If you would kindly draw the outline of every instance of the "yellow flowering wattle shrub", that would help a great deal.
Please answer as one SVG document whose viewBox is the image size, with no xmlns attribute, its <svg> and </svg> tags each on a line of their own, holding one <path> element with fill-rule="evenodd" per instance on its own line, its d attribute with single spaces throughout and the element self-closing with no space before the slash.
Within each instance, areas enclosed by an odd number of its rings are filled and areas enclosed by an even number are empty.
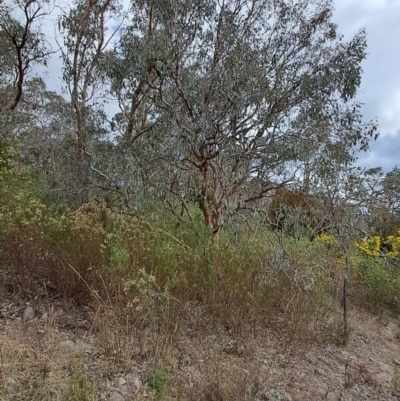
<svg viewBox="0 0 400 401">
<path fill-rule="evenodd" d="M 366 255 L 373 257 L 379 257 L 380 253 L 381 242 L 381 238 L 379 236 L 375 236 L 367 239 L 363 238 L 360 242 L 356 243 L 356 247 L 363 253 Z"/>
<path fill-rule="evenodd" d="M 400 253 L 400 230 L 398 230 L 397 235 L 398 236 L 388 236 L 387 239 L 386 243 L 390 246 L 391 250 L 385 255 L 388 257 L 395 258 L 399 257 Z"/>
<path fill-rule="evenodd" d="M 338 243 L 337 239 L 333 236 L 326 233 L 323 233 L 316 237 L 316 242 L 327 246 L 329 247 L 333 247 L 337 245 L 338 245 Z"/>
<path fill-rule="evenodd" d="M 362 240 L 355 244 L 359 252 L 352 259 L 353 279 L 359 284 L 361 284 L 365 300 L 370 301 L 376 305 L 384 305 L 398 311 L 400 307 L 400 299 L 399 295 L 400 285 L 400 279 L 398 272 L 397 262 L 395 259 L 400 255 L 400 230 L 397 236 L 389 236 L 385 241 L 378 236 Z M 382 244 L 386 245 L 381 249 Z"/>
<path fill-rule="evenodd" d="M 384 256 L 390 258 L 396 258 L 400 256 L 400 231 L 399 229 L 396 236 L 391 235 L 387 237 L 386 241 L 382 241 L 379 236 L 375 236 L 371 238 L 366 239 L 362 239 L 360 242 L 356 243 L 356 246 L 359 251 L 365 255 L 369 256 L 374 257 Z M 381 244 L 383 243 L 390 249 L 385 252 L 381 251 Z"/>
</svg>

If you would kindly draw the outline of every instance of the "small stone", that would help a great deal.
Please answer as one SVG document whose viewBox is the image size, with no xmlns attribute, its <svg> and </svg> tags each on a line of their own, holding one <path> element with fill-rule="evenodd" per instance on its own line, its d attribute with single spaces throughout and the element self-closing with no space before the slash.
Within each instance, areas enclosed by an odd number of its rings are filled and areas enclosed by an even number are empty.
<svg viewBox="0 0 400 401">
<path fill-rule="evenodd" d="M 182 365 L 185 366 L 190 366 L 192 362 L 190 357 L 189 355 L 185 355 L 182 360 Z"/>
<path fill-rule="evenodd" d="M 187 369 L 188 374 L 192 381 L 200 381 L 201 374 L 200 373 L 198 369 L 197 369 L 193 366 L 189 366 Z"/>
<path fill-rule="evenodd" d="M 34 319 L 35 315 L 35 311 L 34 310 L 31 306 L 27 306 L 24 311 L 22 317 L 23 322 L 28 322 Z"/>
<path fill-rule="evenodd" d="M 286 392 L 273 389 L 271 389 L 265 393 L 266 400 L 273 401 L 292 401 L 292 397 Z"/>
<path fill-rule="evenodd" d="M 71 340 L 66 340 L 59 343 L 59 347 L 66 350 L 76 350 L 76 348 L 75 343 Z"/>
<path fill-rule="evenodd" d="M 112 401 L 124 401 L 125 399 L 125 397 L 124 397 L 120 394 L 116 392 L 112 392 L 114 393 L 111 393 L 111 397 L 110 397 Z"/>
<path fill-rule="evenodd" d="M 336 394 L 332 392 L 328 392 L 326 395 L 325 399 L 329 401 L 336 401 L 337 399 L 336 395 L 334 395 Z"/>
<path fill-rule="evenodd" d="M 126 384 L 126 380 L 122 377 L 119 377 L 117 381 L 118 386 L 121 386 Z"/>
<path fill-rule="evenodd" d="M 127 383 L 132 384 L 136 389 L 140 389 L 141 385 L 141 382 L 139 378 L 130 373 L 126 375 L 125 378 L 127 382 Z"/>
<path fill-rule="evenodd" d="M 7 378 L 6 382 L 11 385 L 16 385 L 17 383 L 18 382 L 14 379 L 10 377 L 8 378 Z"/>
<path fill-rule="evenodd" d="M 140 379 L 137 377 L 133 377 L 133 383 L 135 387 L 135 388 L 139 390 L 140 389 L 142 384 L 141 383 Z"/>
<path fill-rule="evenodd" d="M 86 353 L 91 353 L 92 349 L 90 345 L 83 342 L 84 341 L 78 340 L 75 342 L 71 340 L 66 340 L 59 343 L 59 347 L 69 352 L 76 353 L 82 353 L 88 354 Z"/>
<path fill-rule="evenodd" d="M 76 346 L 78 349 L 86 354 L 92 353 L 93 349 L 91 345 L 86 343 L 81 340 L 78 339 L 76 343 Z"/>
</svg>

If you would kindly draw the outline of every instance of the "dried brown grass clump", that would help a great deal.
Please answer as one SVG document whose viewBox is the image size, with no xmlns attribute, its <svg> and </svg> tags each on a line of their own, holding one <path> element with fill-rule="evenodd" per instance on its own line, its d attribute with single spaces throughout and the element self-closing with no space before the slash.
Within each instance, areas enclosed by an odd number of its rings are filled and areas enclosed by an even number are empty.
<svg viewBox="0 0 400 401">
<path fill-rule="evenodd" d="M 255 231 L 245 231 L 234 237 L 223 231 L 217 241 L 206 232 L 179 227 L 167 220 L 153 223 L 127 215 L 113 212 L 102 205 L 91 204 L 72 213 L 57 214 L 44 204 L 34 199 L 21 201 L 25 207 L 16 207 L 6 220 L 2 237 L 3 247 L 3 272 L 21 288 L 36 291 L 38 287 L 57 292 L 79 303 L 92 303 L 106 308 L 115 307 L 126 308 L 137 326 L 164 333 L 168 336 L 188 327 L 215 329 L 222 328 L 235 337 L 252 330 L 254 336 L 263 327 L 272 327 L 281 332 L 290 342 L 313 341 L 327 332 L 332 333 L 326 318 L 336 307 L 336 289 L 340 284 L 342 273 L 335 254 L 317 244 L 311 245 L 277 237 L 266 229 Z"/>
<path fill-rule="evenodd" d="M 0 389 L 1 399 L 5 401 L 36 400 L 71 400 L 93 401 L 97 399 L 97 386 L 95 377 L 89 375 L 85 368 L 87 356 L 78 349 L 72 351 L 63 347 L 63 338 L 57 335 L 55 328 L 47 324 L 39 331 L 32 321 L 32 326 L 25 325 L 21 327 L 18 320 L 3 324 L 0 333 Z"/>
<path fill-rule="evenodd" d="M 123 298 L 125 303 L 124 285 L 134 274 L 140 264 L 139 251 L 135 255 L 135 264 L 131 263 L 128 251 L 120 245 L 121 230 L 129 224 L 135 234 L 140 230 L 131 219 L 125 218 L 102 205 L 94 203 L 85 206 L 73 213 L 66 211 L 58 213 L 36 199 L 19 200 L 17 195 L 16 200 L 23 204 L 15 206 L 7 215 L 2 215 L 3 229 L 1 233 L 2 247 L 2 271 L 8 283 L 28 292 L 36 292 L 39 286 L 48 295 L 60 294 L 81 304 L 93 301 L 105 304 Z"/>
</svg>

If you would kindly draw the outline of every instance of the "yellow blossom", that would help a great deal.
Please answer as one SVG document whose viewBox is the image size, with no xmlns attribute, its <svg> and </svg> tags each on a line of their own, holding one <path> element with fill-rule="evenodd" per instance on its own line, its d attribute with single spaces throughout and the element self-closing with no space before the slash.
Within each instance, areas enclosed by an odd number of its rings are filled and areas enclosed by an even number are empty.
<svg viewBox="0 0 400 401">
<path fill-rule="evenodd" d="M 325 245 L 331 247 L 337 245 L 337 239 L 334 237 L 326 233 L 321 233 L 316 239 L 317 242 Z"/>
<path fill-rule="evenodd" d="M 363 238 L 360 242 L 356 244 L 356 247 L 363 253 L 369 256 L 374 257 L 379 257 L 380 253 L 381 240 L 379 236 L 375 236 L 367 239 Z"/>
</svg>

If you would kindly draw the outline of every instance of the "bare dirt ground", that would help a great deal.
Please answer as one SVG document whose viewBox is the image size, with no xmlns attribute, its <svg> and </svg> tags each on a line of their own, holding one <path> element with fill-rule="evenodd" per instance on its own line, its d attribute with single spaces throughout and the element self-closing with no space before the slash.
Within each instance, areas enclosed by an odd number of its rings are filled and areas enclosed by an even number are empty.
<svg viewBox="0 0 400 401">
<path fill-rule="evenodd" d="M 242 335 L 239 339 L 227 334 L 202 335 L 197 333 L 183 332 L 172 341 L 150 333 L 139 335 L 135 332 L 122 334 L 109 326 L 106 331 L 94 326 L 93 312 L 84 311 L 80 313 L 61 300 L 39 304 L 5 297 L 0 308 L 0 399 L 5 401 L 16 400 L 60 400 L 75 401 L 108 400 L 118 401 L 131 400 L 283 400 L 400 400 L 400 328 L 397 320 L 392 317 L 373 316 L 363 312 L 352 310 L 350 318 L 352 332 L 347 345 L 318 344 L 310 341 L 305 346 L 291 345 L 280 339 L 276 332 L 266 330 L 254 336 Z"/>
</svg>

